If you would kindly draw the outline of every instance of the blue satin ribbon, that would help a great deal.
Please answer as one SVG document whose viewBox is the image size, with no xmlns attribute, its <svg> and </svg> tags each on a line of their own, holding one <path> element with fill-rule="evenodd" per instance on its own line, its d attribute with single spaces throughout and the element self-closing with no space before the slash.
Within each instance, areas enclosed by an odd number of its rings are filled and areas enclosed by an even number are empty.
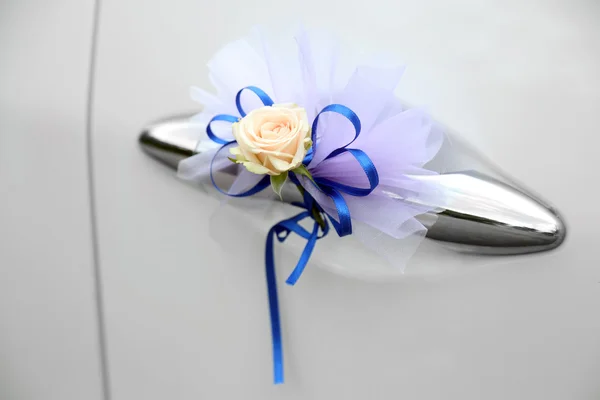
<svg viewBox="0 0 600 400">
<path fill-rule="evenodd" d="M 249 86 L 241 89 L 236 95 L 236 106 L 241 116 L 244 117 L 247 115 L 243 109 L 241 105 L 241 95 L 244 90 L 249 90 L 256 94 L 265 106 L 272 106 L 274 103 L 272 99 L 268 95 L 268 94 L 261 89 L 257 87 L 253 86 Z"/>
<path fill-rule="evenodd" d="M 325 107 L 315 118 L 312 125 L 312 132 L 311 136 L 313 144 L 312 151 L 308 153 L 303 162 L 305 165 L 309 165 L 312 161 L 317 150 L 318 142 L 318 138 L 317 134 L 319 117 L 324 113 L 331 112 L 341 115 L 350 121 L 355 131 L 354 137 L 345 145 L 336 149 L 326 156 L 324 160 L 330 159 L 345 153 L 352 155 L 357 161 L 364 172 L 369 182 L 369 188 L 361 188 L 347 185 L 324 178 L 318 177 L 314 178 L 313 186 L 332 199 L 337 212 L 339 221 L 336 221 L 329 213 L 328 216 L 334 228 L 340 237 L 352 234 L 351 214 L 342 193 L 353 196 L 362 197 L 369 195 L 379 185 L 379 178 L 376 167 L 370 158 L 362 150 L 346 148 L 350 145 L 360 136 L 361 130 L 361 125 L 359 117 L 349 108 L 343 105 L 337 104 L 332 104 Z"/>
<path fill-rule="evenodd" d="M 231 197 L 245 197 L 253 195 L 261 191 L 270 186 L 270 177 L 266 175 L 254 186 L 244 192 L 236 194 L 232 194 L 220 188 L 216 183 L 214 178 L 213 167 L 215 160 L 221 151 L 227 150 L 228 146 L 236 143 L 236 141 L 230 141 L 225 143 L 222 147 L 217 150 L 211 161 L 209 170 L 211 182 L 216 189 L 221 193 Z"/>
<path fill-rule="evenodd" d="M 307 243 L 294 269 L 286 280 L 287 284 L 294 285 L 301 275 L 309 260 L 317 240 L 327 235 L 329 226 L 324 218 L 325 223 L 322 228 L 312 215 L 313 207 L 322 211 L 311 196 L 305 191 L 303 203 L 292 203 L 306 210 L 291 218 L 281 221 L 271 228 L 267 236 L 265 251 L 265 267 L 268 295 L 271 326 L 274 384 L 283 383 L 284 379 L 283 354 L 277 288 L 274 255 L 274 237 L 280 242 L 284 242 L 290 233 L 294 233 L 306 239 Z M 314 224 L 311 233 L 302 227 L 299 222 L 308 217 L 313 218 Z"/>
<path fill-rule="evenodd" d="M 219 121 L 223 121 L 233 123 L 237 122 L 240 118 L 231 115 L 223 114 L 219 114 L 212 118 L 209 122 L 206 129 L 207 135 L 211 140 L 218 144 L 226 145 L 232 142 L 218 137 L 214 133 L 211 126 L 213 122 Z"/>
<path fill-rule="evenodd" d="M 302 203 L 291 203 L 306 210 L 293 217 L 282 221 L 272 227 L 267 236 L 265 251 L 265 264 L 272 338 L 274 377 L 274 384 L 283 383 L 283 355 L 274 256 L 274 238 L 283 243 L 290 233 L 294 233 L 307 240 L 305 247 L 294 269 L 286 280 L 286 284 L 293 285 L 298 281 L 308 262 L 318 239 L 324 237 L 329 231 L 327 220 L 323 218 L 323 227 L 316 221 L 313 213 L 326 214 L 339 237 L 352 234 L 351 214 L 343 194 L 359 197 L 367 196 L 379 185 L 379 177 L 376 168 L 371 159 L 360 149 L 347 149 L 360 136 L 361 126 L 359 117 L 349 108 L 340 104 L 332 104 L 325 107 L 313 120 L 311 135 L 313 144 L 302 163 L 308 167 L 314 157 L 318 144 L 318 122 L 321 115 L 329 112 L 336 113 L 346 118 L 353 126 L 355 133 L 353 138 L 345 145 L 336 149 L 326 156 L 324 161 L 347 153 L 353 156 L 363 170 L 369 183 L 369 188 L 354 187 L 320 177 L 309 180 L 314 187 L 332 200 L 338 216 L 338 220 L 324 211 L 308 192 L 304 190 Z M 210 166 L 210 177 L 213 184 L 219 192 L 235 197 L 245 197 L 257 193 L 270 185 L 270 179 L 267 175 L 253 187 L 242 193 L 230 194 L 217 186 L 213 176 L 213 164 L 217 156 L 229 146 L 236 143 L 235 140 L 226 140 L 215 135 L 211 126 L 213 122 L 221 121 L 233 123 L 240 121 L 240 117 L 224 114 L 219 114 L 212 118 L 207 127 L 207 134 L 210 139 L 223 146 L 215 153 Z M 240 90 L 236 96 L 236 106 L 242 118 L 247 115 L 241 104 L 241 94 L 245 89 L 255 93 L 265 106 L 272 106 L 274 103 L 267 93 L 253 85 Z M 308 217 L 313 218 L 314 224 L 311 233 L 298 224 Z M 299 178 L 291 171 L 288 176 L 293 183 L 300 185 Z"/>
</svg>

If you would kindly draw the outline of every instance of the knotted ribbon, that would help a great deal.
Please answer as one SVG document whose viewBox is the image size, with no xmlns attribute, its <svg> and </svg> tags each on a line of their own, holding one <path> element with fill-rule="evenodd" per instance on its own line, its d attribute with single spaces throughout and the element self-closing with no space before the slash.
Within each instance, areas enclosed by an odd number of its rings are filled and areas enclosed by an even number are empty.
<svg viewBox="0 0 600 400">
<path fill-rule="evenodd" d="M 326 178 L 318 177 L 307 179 L 315 188 L 332 200 L 337 214 L 337 219 L 325 211 L 306 190 L 300 189 L 303 195 L 303 202 L 291 203 L 305 210 L 291 218 L 279 222 L 270 229 L 267 237 L 265 249 L 265 264 L 272 337 L 274 384 L 283 383 L 283 357 L 280 320 L 273 250 L 274 238 L 282 242 L 293 232 L 308 241 L 295 268 L 286 280 L 287 284 L 294 285 L 302 274 L 309 260 L 318 239 L 328 235 L 329 225 L 326 219 L 318 217 L 325 214 L 340 237 L 352 234 L 351 214 L 343 194 L 359 197 L 368 196 L 379 184 L 378 173 L 371 159 L 361 150 L 347 148 L 360 136 L 361 126 L 359 117 L 349 108 L 340 104 L 329 104 L 313 120 L 311 138 L 313 144 L 303 161 L 304 166 L 309 166 L 317 150 L 319 139 L 317 135 L 319 118 L 322 114 L 330 112 L 339 114 L 346 118 L 353 126 L 355 133 L 351 141 L 327 155 L 323 160 L 330 159 L 345 153 L 352 155 L 363 170 L 369 182 L 369 188 L 363 188 L 346 185 Z M 209 139 L 223 146 L 215 153 L 210 166 L 210 174 L 211 182 L 220 193 L 235 197 L 245 197 L 258 193 L 270 185 L 270 179 L 267 175 L 251 188 L 241 193 L 231 194 L 219 187 L 215 181 L 213 174 L 213 165 L 218 154 L 236 141 L 223 139 L 214 134 L 211 126 L 213 122 L 222 121 L 234 123 L 240 120 L 240 117 L 226 114 L 220 114 L 213 117 L 208 124 L 206 131 Z M 274 103 L 267 93 L 254 85 L 240 89 L 236 96 L 236 106 L 242 118 L 247 115 L 241 104 L 241 94 L 245 89 L 255 93 L 265 106 L 272 106 Z M 298 223 L 308 217 L 314 220 L 312 232 L 308 231 Z M 289 179 L 302 189 L 301 182 L 294 172 L 289 172 Z"/>
</svg>

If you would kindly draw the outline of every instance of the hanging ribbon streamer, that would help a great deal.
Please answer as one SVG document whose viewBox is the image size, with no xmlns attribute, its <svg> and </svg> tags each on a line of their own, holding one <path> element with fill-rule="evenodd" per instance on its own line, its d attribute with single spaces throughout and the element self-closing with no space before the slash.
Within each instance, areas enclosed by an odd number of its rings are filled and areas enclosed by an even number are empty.
<svg viewBox="0 0 600 400">
<path fill-rule="evenodd" d="M 322 227 L 315 219 L 312 213 L 317 206 L 314 200 L 308 193 L 304 191 L 304 203 L 292 203 L 306 210 L 291 218 L 282 221 L 273 226 L 268 233 L 265 250 L 265 265 L 271 325 L 274 381 L 275 384 L 283 383 L 284 379 L 283 356 L 280 321 L 273 246 L 275 236 L 279 242 L 284 242 L 290 233 L 295 233 L 308 241 L 296 266 L 285 282 L 293 286 L 298 280 L 309 260 L 317 240 L 327 235 L 329 227 L 326 221 Z M 313 229 L 310 233 L 298 223 L 304 219 L 309 217 L 314 219 Z"/>
<path fill-rule="evenodd" d="M 362 197 L 369 195 L 379 185 L 379 177 L 375 166 L 369 157 L 360 149 L 347 149 L 360 136 L 361 126 L 359 117 L 349 108 L 340 104 L 332 104 L 325 107 L 315 118 L 312 125 L 312 146 L 302 163 L 308 167 L 317 151 L 318 141 L 317 133 L 319 117 L 325 113 L 332 112 L 345 117 L 353 126 L 355 134 L 351 141 L 345 145 L 332 151 L 324 160 L 347 153 L 354 157 L 364 172 L 369 184 L 368 188 L 353 187 L 324 178 L 317 177 L 309 181 L 313 186 L 332 200 L 337 214 L 337 220 L 327 213 L 323 209 L 306 190 L 302 190 L 303 194 L 303 203 L 292 203 L 306 210 L 293 217 L 282 221 L 273 226 L 268 233 L 265 248 L 265 263 L 272 336 L 274 383 L 279 384 L 284 382 L 282 341 L 274 258 L 274 238 L 283 243 L 290 233 L 294 233 L 308 240 L 295 268 L 286 280 L 286 284 L 293 285 L 298 281 L 308 262 L 318 239 L 326 236 L 329 231 L 329 223 L 321 216 L 325 213 L 338 235 L 345 236 L 352 233 L 351 217 L 349 208 L 343 195 Z M 207 126 L 207 135 L 214 142 L 222 145 L 211 161 L 210 170 L 211 182 L 220 193 L 235 197 L 245 197 L 258 193 L 270 185 L 270 180 L 268 175 L 247 191 L 237 194 L 231 194 L 219 187 L 215 181 L 213 174 L 213 164 L 218 155 L 237 142 L 221 138 L 214 134 L 211 124 L 218 121 L 234 123 L 240 120 L 240 117 L 226 114 L 220 114 L 213 117 Z M 255 93 L 265 106 L 272 106 L 274 103 L 267 93 L 255 86 L 249 86 L 240 90 L 236 96 L 236 106 L 242 118 L 247 115 L 241 104 L 241 94 L 245 89 Z M 311 233 L 298 224 L 306 218 L 312 218 L 314 223 Z M 289 179 L 300 188 L 300 181 L 294 173 L 290 172 Z"/>
</svg>

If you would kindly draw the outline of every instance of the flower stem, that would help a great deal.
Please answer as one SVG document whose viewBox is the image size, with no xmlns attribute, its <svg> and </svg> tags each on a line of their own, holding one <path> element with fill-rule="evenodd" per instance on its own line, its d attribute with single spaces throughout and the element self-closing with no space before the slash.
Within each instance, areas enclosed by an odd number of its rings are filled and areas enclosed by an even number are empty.
<svg viewBox="0 0 600 400">
<path fill-rule="evenodd" d="M 318 208 L 316 202 L 313 202 L 312 209 L 310 210 L 312 217 L 318 224 L 323 231 L 325 228 L 325 221 L 322 214 Z M 304 196 L 305 190 L 301 185 L 296 185 L 298 189 L 302 196 Z"/>
</svg>

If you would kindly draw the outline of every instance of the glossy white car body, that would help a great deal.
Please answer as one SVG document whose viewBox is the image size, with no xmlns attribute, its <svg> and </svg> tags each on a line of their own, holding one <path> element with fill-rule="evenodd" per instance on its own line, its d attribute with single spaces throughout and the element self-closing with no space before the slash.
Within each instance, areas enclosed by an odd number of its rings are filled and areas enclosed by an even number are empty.
<svg viewBox="0 0 600 400">
<path fill-rule="evenodd" d="M 597 154 L 600 101 L 600 7 L 593 1 L 414 1 L 307 1 L 291 4 L 283 2 L 102 0 L 98 8 L 92 0 L 6 1 L 0 3 L 0 350 L 0 400 L 255 399 L 597 399 L 600 395 L 600 264 Z M 286 358 L 286 384 L 275 388 L 271 381 L 271 354 L 263 260 L 264 232 L 290 210 L 277 204 L 272 220 L 248 226 L 249 217 L 237 212 L 215 218 L 218 201 L 175 179 L 173 173 L 139 151 L 137 137 L 144 125 L 161 117 L 195 110 L 187 91 L 191 84 L 210 88 L 204 64 L 221 45 L 246 33 L 254 23 L 302 17 L 308 26 L 326 27 L 363 48 L 392 51 L 410 65 L 398 93 L 413 104 L 426 104 L 436 117 L 460 133 L 502 167 L 558 207 L 570 228 L 566 242 L 556 251 L 528 256 L 452 259 L 460 267 L 444 273 L 442 257 L 436 273 L 383 283 L 355 281 L 310 265 L 296 288 L 280 286 Z M 293 255 L 280 250 L 277 263 L 282 269 L 294 263 Z M 223 237 L 231 236 L 230 251 L 223 249 Z M 94 48 L 94 20 L 99 21 Z"/>
</svg>

